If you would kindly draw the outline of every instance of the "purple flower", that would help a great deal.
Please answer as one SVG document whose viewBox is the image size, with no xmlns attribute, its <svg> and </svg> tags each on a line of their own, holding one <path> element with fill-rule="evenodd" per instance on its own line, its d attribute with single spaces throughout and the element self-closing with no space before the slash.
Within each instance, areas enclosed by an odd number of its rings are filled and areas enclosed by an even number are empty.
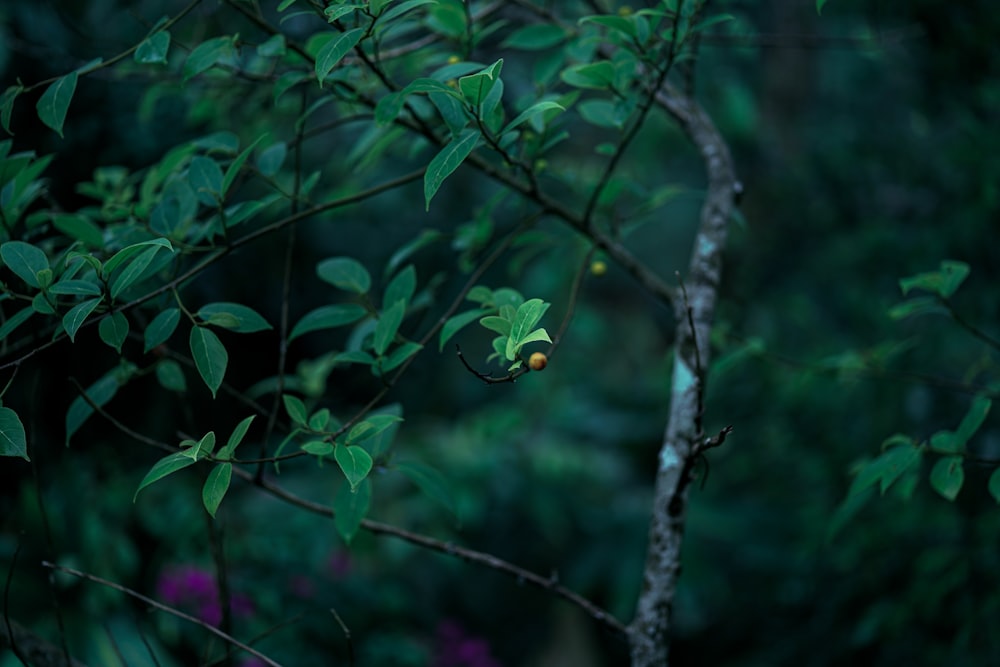
<svg viewBox="0 0 1000 667">
<path fill-rule="evenodd" d="M 500 667 L 500 663 L 492 656 L 489 644 L 485 639 L 471 636 L 455 621 L 447 620 L 439 624 L 436 635 L 436 649 L 433 667 Z"/>
<path fill-rule="evenodd" d="M 221 622 L 222 614 L 219 594 L 214 576 L 206 570 L 190 565 L 164 569 L 160 574 L 156 587 L 159 598 L 167 604 L 192 612 L 205 622 L 216 627 Z M 234 616 L 249 617 L 254 613 L 253 603 L 247 596 L 240 594 L 232 594 L 230 603 Z"/>
</svg>

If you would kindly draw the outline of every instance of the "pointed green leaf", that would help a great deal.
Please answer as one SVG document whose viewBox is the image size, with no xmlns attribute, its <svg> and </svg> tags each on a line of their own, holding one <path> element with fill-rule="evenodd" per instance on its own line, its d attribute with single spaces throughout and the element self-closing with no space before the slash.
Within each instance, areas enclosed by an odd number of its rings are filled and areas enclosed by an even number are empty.
<svg viewBox="0 0 1000 667">
<path fill-rule="evenodd" d="M 308 414 L 305 406 L 302 400 L 293 395 L 283 393 L 282 398 L 286 411 L 291 419 L 298 424 L 306 425 L 308 422 Z"/>
<path fill-rule="evenodd" d="M 566 40 L 568 34 L 564 29 L 556 25 L 541 23 L 526 26 L 514 31 L 500 45 L 505 48 L 524 50 L 539 50 L 553 47 Z"/>
<path fill-rule="evenodd" d="M 945 498 L 950 501 L 954 501 L 964 482 L 963 456 L 947 456 L 939 459 L 932 469 L 929 480 L 933 488 Z"/>
<path fill-rule="evenodd" d="M 429 211 L 430 202 L 446 178 L 457 169 L 473 150 L 480 137 L 480 132 L 475 129 L 466 129 L 448 143 L 431 161 L 424 176 L 425 211 Z"/>
<path fill-rule="evenodd" d="M 457 505 L 455 497 L 447 481 L 441 473 L 432 467 L 416 461 L 398 462 L 395 467 L 408 478 L 427 496 L 440 504 L 457 519 Z"/>
<path fill-rule="evenodd" d="M 552 101 L 541 101 L 532 105 L 522 112 L 503 128 L 500 134 L 506 134 L 537 115 L 546 111 L 556 109 L 564 111 L 566 109 L 561 105 Z"/>
<path fill-rule="evenodd" d="M 37 276 L 41 271 L 50 268 L 46 254 L 40 249 L 30 244 L 20 241 L 10 241 L 0 245 L 0 257 L 10 270 L 30 286 L 36 288 L 41 287 Z"/>
<path fill-rule="evenodd" d="M 144 353 L 147 353 L 154 348 L 168 340 L 175 330 L 180 320 L 180 310 L 175 307 L 164 310 L 158 314 L 147 327 L 144 333 Z"/>
<path fill-rule="evenodd" d="M 196 368 L 215 399 L 218 389 L 222 383 L 228 363 L 228 354 L 225 348 L 215 333 L 203 326 L 196 326 L 191 329 L 189 340 L 190 347 Z"/>
<path fill-rule="evenodd" d="M 321 87 L 324 80 L 349 51 L 353 49 L 360 41 L 365 31 L 362 27 L 344 32 L 325 44 L 316 55 L 315 70 L 318 81 Z"/>
<path fill-rule="evenodd" d="M 96 307 L 101 303 L 102 299 L 98 297 L 81 302 L 68 311 L 63 318 L 62 323 L 65 330 L 74 343 L 76 333 Z"/>
<path fill-rule="evenodd" d="M 335 498 L 333 506 L 335 527 L 345 542 L 349 544 L 357 532 L 370 507 L 371 497 L 371 480 L 364 479 L 355 489 L 346 484 L 341 484 Z"/>
<path fill-rule="evenodd" d="M 24 87 L 20 85 L 14 85 L 8 87 L 0 98 L 0 124 L 7 133 L 13 134 L 10 127 L 10 123 L 15 99 L 23 92 Z"/>
<path fill-rule="evenodd" d="M 503 336 L 510 336 L 512 325 L 511 321 L 502 317 L 493 315 L 493 316 L 484 317 L 479 321 L 482 326 Z"/>
<path fill-rule="evenodd" d="M 373 341 L 375 353 L 380 356 L 384 354 L 393 340 L 396 334 L 405 314 L 405 301 L 400 299 L 387 309 L 381 313 L 375 328 Z"/>
<path fill-rule="evenodd" d="M 367 269 L 356 260 L 346 257 L 337 257 L 324 260 L 317 265 L 317 275 L 323 280 L 341 289 L 359 294 L 367 293 L 371 284 L 371 279 Z"/>
<path fill-rule="evenodd" d="M 320 307 L 308 313 L 295 325 L 289 336 L 290 341 L 301 335 L 312 331 L 337 327 L 356 322 L 367 315 L 365 308 L 358 304 L 348 303 L 350 304 L 338 304 Z"/>
<path fill-rule="evenodd" d="M 158 238 L 136 243 L 128 246 L 120 250 L 103 264 L 104 275 L 109 276 L 127 261 L 148 247 L 161 247 L 173 252 L 173 248 L 169 240 L 162 238 Z"/>
<path fill-rule="evenodd" d="M 491 311 L 481 309 L 471 311 L 467 311 L 454 316 L 448 319 L 442 327 L 439 339 L 439 351 L 443 350 L 445 343 L 459 331 L 466 326 L 480 318 L 486 313 Z"/>
<path fill-rule="evenodd" d="M 30 461 L 27 451 L 26 437 L 24 428 L 17 414 L 11 408 L 1 407 L 0 412 L 0 456 L 15 457 L 20 457 L 27 461 Z"/>
<path fill-rule="evenodd" d="M 179 364 L 172 359 L 162 359 L 156 363 L 156 377 L 161 386 L 168 390 L 183 393 L 187 388 L 185 375 Z"/>
<path fill-rule="evenodd" d="M 349 483 L 352 490 L 357 489 L 358 485 L 366 478 L 373 466 L 373 461 L 370 455 L 360 446 L 337 444 L 334 453 L 334 457 Z"/>
<path fill-rule="evenodd" d="M 159 250 L 160 246 L 154 246 L 142 251 L 117 274 L 110 284 L 110 293 L 113 301 L 125 290 L 141 278 Z"/>
<path fill-rule="evenodd" d="M 122 312 L 115 312 L 107 315 L 99 321 L 99 335 L 103 342 L 114 349 L 120 355 L 122 346 L 128 334 L 129 328 L 128 320 Z"/>
<path fill-rule="evenodd" d="M 256 415 L 252 415 L 240 421 L 234 429 L 228 440 L 226 445 L 219 451 L 217 458 L 222 459 L 227 459 L 232 458 L 236 449 L 243 440 Z"/>
<path fill-rule="evenodd" d="M 403 300 L 407 304 L 409 304 L 416 290 L 416 271 L 412 264 L 407 266 L 394 277 L 386 287 L 383 296 L 382 304 L 384 308 L 394 303 L 399 300 Z"/>
<path fill-rule="evenodd" d="M 63 138 L 63 126 L 67 112 L 76 88 L 79 73 L 75 71 L 58 79 L 48 87 L 36 104 L 36 110 L 41 121 L 56 132 L 59 136 Z"/>
<path fill-rule="evenodd" d="M 212 323 L 240 333 L 252 333 L 272 329 L 271 325 L 259 314 L 254 310 L 241 304 L 226 302 L 218 302 L 204 305 L 197 313 L 198 317 L 206 321 L 223 313 L 232 317 L 224 323 L 217 321 Z"/>
<path fill-rule="evenodd" d="M 389 372 L 396 368 L 403 363 L 409 358 L 421 350 L 423 346 L 414 342 L 405 342 L 397 347 L 383 359 L 380 366 L 383 373 Z"/>
<path fill-rule="evenodd" d="M 99 296 L 103 293 L 101 287 L 98 283 L 88 280 L 61 280 L 52 286 L 49 290 L 50 294 L 79 296 Z"/>
<path fill-rule="evenodd" d="M 513 343 L 517 345 L 523 342 L 530 331 L 532 331 L 549 307 L 551 305 L 537 298 L 528 300 L 518 307 L 515 315 L 509 335 Z"/>
<path fill-rule="evenodd" d="M 171 40 L 170 33 L 164 29 L 149 36 L 139 45 L 134 54 L 134 61 L 141 64 L 167 64 L 167 55 Z"/>
<path fill-rule="evenodd" d="M 233 38 L 229 36 L 221 36 L 204 41 L 193 49 L 186 59 L 183 69 L 183 77 L 185 82 L 195 76 L 209 69 L 218 63 L 228 59 L 232 56 L 234 49 Z"/>
<path fill-rule="evenodd" d="M 972 437 L 982 424 L 990 410 L 991 406 L 991 400 L 985 396 L 979 395 L 974 400 L 967 413 L 958 428 L 957 434 L 965 443 Z"/>
<path fill-rule="evenodd" d="M 182 451 L 171 454 L 161 459 L 153 466 L 140 483 L 133 498 L 133 502 L 135 502 L 140 491 L 151 484 L 171 474 L 194 464 L 195 460 L 189 457 L 186 452 Z"/>
<path fill-rule="evenodd" d="M 206 480 L 202 492 L 203 504 L 210 515 L 214 518 L 218 508 L 228 489 L 230 484 L 232 472 L 232 463 L 221 463 L 216 465 Z"/>
</svg>

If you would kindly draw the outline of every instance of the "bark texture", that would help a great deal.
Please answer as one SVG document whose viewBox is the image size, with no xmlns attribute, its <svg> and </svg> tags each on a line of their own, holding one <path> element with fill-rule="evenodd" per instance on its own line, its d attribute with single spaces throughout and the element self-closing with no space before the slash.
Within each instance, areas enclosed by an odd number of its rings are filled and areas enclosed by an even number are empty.
<svg viewBox="0 0 1000 667">
<path fill-rule="evenodd" d="M 673 300 L 677 318 L 670 412 L 659 456 L 643 583 L 634 619 L 629 629 L 630 648 L 633 667 L 663 667 L 668 664 L 671 612 L 678 576 L 688 490 L 693 463 L 708 439 L 701 428 L 701 399 L 709 356 L 709 335 L 714 313 L 728 224 L 734 201 L 741 187 L 736 180 L 729 150 L 707 113 L 692 99 L 667 85 L 656 97 L 656 101 L 674 117 L 701 154 L 706 166 L 708 185 L 687 276 L 684 280 L 686 299 L 679 292 Z"/>
</svg>

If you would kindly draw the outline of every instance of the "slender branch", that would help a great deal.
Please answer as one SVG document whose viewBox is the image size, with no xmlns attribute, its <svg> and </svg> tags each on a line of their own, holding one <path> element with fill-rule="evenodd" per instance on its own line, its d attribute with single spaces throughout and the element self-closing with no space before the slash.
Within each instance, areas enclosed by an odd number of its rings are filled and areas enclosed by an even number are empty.
<svg viewBox="0 0 1000 667">
<path fill-rule="evenodd" d="M 132 589 L 117 583 L 80 570 L 60 565 L 47 561 L 42 561 L 42 566 L 52 570 L 66 573 L 107 587 L 116 590 L 141 601 L 148 605 L 199 626 L 230 644 L 239 648 L 251 654 L 271 667 L 281 667 L 281 665 L 262 653 L 202 620 L 154 600 Z"/>
<path fill-rule="evenodd" d="M 347 644 L 348 652 L 348 663 L 349 667 L 354 667 L 355 661 L 354 648 L 351 633 L 348 627 L 337 612 L 336 609 L 331 607 L 329 610 L 340 627 L 344 635 Z"/>
<path fill-rule="evenodd" d="M 944 308 L 945 307 L 953 320 L 970 334 L 988 345 L 995 350 L 1000 351 L 1000 341 L 992 337 L 974 325 L 963 318 L 957 311 L 948 299 L 938 296 L 938 300 Z"/>
</svg>

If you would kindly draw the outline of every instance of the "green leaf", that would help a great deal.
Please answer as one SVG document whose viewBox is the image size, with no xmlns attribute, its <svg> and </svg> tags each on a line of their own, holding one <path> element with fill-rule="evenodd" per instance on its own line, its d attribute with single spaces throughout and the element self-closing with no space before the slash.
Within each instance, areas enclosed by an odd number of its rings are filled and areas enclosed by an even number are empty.
<svg viewBox="0 0 1000 667">
<path fill-rule="evenodd" d="M 358 44 L 366 31 L 362 28 L 356 28 L 343 33 L 326 43 L 316 55 L 315 66 L 315 71 L 318 81 L 321 87 L 324 80 L 346 54 Z"/>
<path fill-rule="evenodd" d="M 480 132 L 475 129 L 466 129 L 448 143 L 431 161 L 425 173 L 424 180 L 425 211 L 429 211 L 430 202 L 446 178 L 457 169 L 473 150 L 480 137 Z"/>
<path fill-rule="evenodd" d="M 932 469 L 929 480 L 933 488 L 945 498 L 950 501 L 954 501 L 964 482 L 963 456 L 948 456 L 940 458 Z"/>
<path fill-rule="evenodd" d="M 323 306 L 307 313 L 294 327 L 289 336 L 290 341 L 303 334 L 317 330 L 333 328 L 356 322 L 367 315 L 365 308 L 358 304 L 348 303 Z"/>
<path fill-rule="evenodd" d="M 1000 504 L 1000 468 L 996 468 L 990 476 L 988 482 L 988 491 L 998 504 Z"/>
<path fill-rule="evenodd" d="M 423 346 L 414 342 L 405 342 L 397 347 L 382 360 L 380 368 L 384 374 L 396 368 L 403 363 L 409 358 L 421 350 Z"/>
<path fill-rule="evenodd" d="M 256 415 L 252 415 L 240 421 L 234 429 L 228 440 L 226 445 L 218 452 L 217 458 L 222 459 L 227 459 L 232 458 L 236 449 L 243 440 Z"/>
<path fill-rule="evenodd" d="M 543 101 L 533 104 L 507 124 L 500 133 L 501 135 L 509 132 L 541 113 L 555 109 L 565 111 L 565 107 L 553 101 Z"/>
<path fill-rule="evenodd" d="M 544 328 L 540 328 L 531 332 L 526 336 L 521 339 L 518 343 L 518 347 L 534 342 L 543 342 L 552 343 L 552 341 Z"/>
<path fill-rule="evenodd" d="M 214 518 L 218 508 L 225 495 L 228 490 L 231 480 L 232 472 L 232 463 L 221 463 L 216 465 L 208 477 L 203 487 L 202 494 L 203 504 L 210 515 Z"/>
<path fill-rule="evenodd" d="M 328 22 L 332 23 L 349 14 L 365 7 L 363 5 L 355 4 L 330 5 L 324 9 L 324 14 Z"/>
<path fill-rule="evenodd" d="M 333 505 L 335 528 L 348 545 L 356 534 L 369 510 L 371 499 L 371 481 L 366 479 L 353 489 L 348 484 L 341 484 L 335 498 Z"/>
<path fill-rule="evenodd" d="M 991 407 L 991 400 L 984 396 L 980 395 L 975 397 L 973 402 L 958 428 L 957 433 L 958 437 L 967 442 L 982 424 L 989 412 Z"/>
<path fill-rule="evenodd" d="M 447 481 L 441 473 L 432 467 L 422 463 L 413 461 L 398 462 L 394 467 L 413 482 L 426 496 L 442 505 L 446 509 L 457 519 L 457 505 L 455 497 Z"/>
<path fill-rule="evenodd" d="M 439 351 L 443 350 L 445 343 L 459 331 L 471 323 L 475 321 L 490 311 L 483 309 L 478 309 L 458 314 L 448 319 L 442 327 L 439 339 Z"/>
<path fill-rule="evenodd" d="M 20 85 L 14 85 L 8 87 L 0 98 L 0 124 L 7 133 L 13 134 L 10 127 L 10 122 L 15 100 L 24 90 L 24 86 Z"/>
<path fill-rule="evenodd" d="M 308 414 L 305 406 L 302 400 L 293 395 L 283 393 L 282 398 L 285 409 L 290 418 L 297 424 L 307 425 L 308 421 Z"/>
<path fill-rule="evenodd" d="M 330 411 L 326 408 L 322 408 L 309 417 L 308 424 L 309 428 L 315 431 L 321 432 L 326 430 L 330 422 Z"/>
<path fill-rule="evenodd" d="M 187 388 L 185 376 L 183 371 L 178 363 L 172 359 L 162 359 L 156 363 L 156 377 L 161 386 L 169 391 L 173 391 L 181 393 L 185 392 Z"/>
<path fill-rule="evenodd" d="M 581 88 L 604 89 L 609 88 L 614 79 L 614 67 L 610 61 L 601 61 L 593 63 L 574 65 L 563 70 L 560 74 L 561 79 L 569 85 Z"/>
<path fill-rule="evenodd" d="M 46 254 L 40 249 L 30 244 L 20 241 L 10 241 L 0 245 L 0 257 L 10 270 L 31 287 L 40 288 L 38 274 L 44 270 L 50 268 Z"/>
<path fill-rule="evenodd" d="M 56 132 L 59 136 L 63 138 L 63 126 L 67 112 L 76 88 L 79 73 L 75 71 L 58 79 L 49 85 L 36 104 L 36 110 L 41 121 Z"/>
<path fill-rule="evenodd" d="M 919 464 L 921 457 L 921 450 L 911 444 L 903 444 L 890 449 L 880 456 L 881 475 L 880 486 L 880 493 L 884 494 L 889 487 L 896 481 L 911 467 Z"/>
<path fill-rule="evenodd" d="M 188 179 L 200 202 L 208 206 L 218 206 L 222 197 L 224 175 L 219 165 L 214 159 L 200 155 L 193 158 L 188 169 Z"/>
<path fill-rule="evenodd" d="M 357 489 L 358 485 L 366 478 L 373 466 L 373 461 L 370 455 L 361 446 L 337 444 L 334 453 L 334 457 L 350 485 L 352 491 Z"/>
<path fill-rule="evenodd" d="M 821 15 L 823 7 L 824 7 L 828 0 L 816 0 L 816 10 L 818 15 Z"/>
<path fill-rule="evenodd" d="M 383 307 L 393 304 L 397 301 L 402 300 L 405 304 L 409 304 L 416 290 L 416 272 L 413 265 L 408 265 L 394 277 L 386 287 L 384 292 L 382 301 Z"/>
<path fill-rule="evenodd" d="M 381 433 L 395 424 L 403 421 L 402 417 L 396 414 L 383 414 L 371 415 L 367 418 L 354 426 L 347 435 L 346 442 L 350 444 L 358 443 L 373 437 Z"/>
<path fill-rule="evenodd" d="M 100 337 L 108 346 L 114 348 L 119 355 L 121 353 L 122 346 L 129 332 L 129 324 L 127 319 L 123 313 L 119 312 L 115 312 L 107 315 L 99 321 L 99 333 Z"/>
<path fill-rule="evenodd" d="M 927 296 L 910 299 L 892 307 L 888 312 L 889 317 L 894 320 L 898 320 L 915 315 L 932 314 L 948 314 L 948 310 L 942 305 L 936 297 Z"/>
<path fill-rule="evenodd" d="M 254 310 L 241 304 L 226 302 L 218 302 L 204 305 L 196 314 L 203 320 L 208 321 L 220 315 L 226 315 L 231 316 L 224 322 L 212 322 L 220 326 L 241 333 L 252 333 L 272 329 L 271 325 L 259 314 Z"/>
<path fill-rule="evenodd" d="M 101 287 L 98 283 L 87 280 L 79 280 L 72 279 L 68 280 L 61 280 L 49 288 L 50 294 L 62 295 L 85 296 L 99 296 L 103 293 Z"/>
<path fill-rule="evenodd" d="M 227 60 L 234 54 L 234 39 L 230 36 L 221 36 L 204 41 L 193 49 L 186 60 L 183 69 L 183 78 L 185 82 L 201 73 L 206 71 L 218 63 Z"/>
<path fill-rule="evenodd" d="M 549 307 L 549 303 L 544 302 L 540 299 L 535 298 L 525 302 L 518 307 L 514 318 L 509 336 L 514 344 L 520 344 L 535 327 Z"/>
<path fill-rule="evenodd" d="M 0 341 L 4 340 L 15 330 L 32 316 L 35 312 L 33 307 L 29 306 L 22 309 L 9 318 L 0 325 Z"/>
<path fill-rule="evenodd" d="M 120 294 L 142 277 L 144 272 L 152 262 L 155 256 L 160 251 L 160 246 L 153 246 L 142 251 L 130 262 L 125 267 L 125 268 L 112 279 L 110 286 L 110 293 L 112 300 L 116 299 Z"/>
<path fill-rule="evenodd" d="M 101 302 L 102 298 L 98 297 L 81 302 L 69 310 L 64 316 L 62 320 L 63 327 L 69 336 L 71 341 L 75 342 L 75 335 L 87 318 Z"/>
<path fill-rule="evenodd" d="M 243 166 L 255 147 L 265 138 L 266 134 L 260 136 L 252 143 L 243 150 L 228 166 L 222 180 L 220 193 L 224 196 L 227 193 L 238 176 Z"/>
<path fill-rule="evenodd" d="M 257 54 L 261 57 L 265 58 L 274 57 L 279 57 L 285 55 L 286 51 L 286 40 L 284 35 L 279 33 L 271 37 L 257 46 Z"/>
<path fill-rule="evenodd" d="M 351 258 L 345 257 L 337 257 L 324 260 L 317 265 L 317 274 L 323 280 L 341 289 L 359 294 L 366 294 L 370 288 L 371 282 L 370 275 L 363 265 Z"/>
<path fill-rule="evenodd" d="M 395 337 L 405 315 L 406 303 L 401 299 L 382 312 L 377 322 L 373 338 L 374 349 L 377 355 L 382 356 Z"/>
<path fill-rule="evenodd" d="M 150 323 L 147 327 L 144 333 L 144 353 L 147 353 L 154 348 L 167 341 L 174 332 L 180 320 L 180 309 L 173 307 L 160 312 Z"/>
<path fill-rule="evenodd" d="M 118 268 L 131 258 L 139 253 L 148 246 L 154 246 L 161 247 L 173 252 L 173 248 L 169 240 L 162 238 L 158 238 L 140 242 L 127 246 L 119 251 L 104 263 L 104 274 L 110 276 Z"/>
<path fill-rule="evenodd" d="M 197 369 L 204 382 L 210 390 L 214 399 L 225 375 L 228 362 L 228 355 L 225 348 L 215 333 L 203 326 L 196 326 L 191 329 L 189 340 L 192 355 Z"/>
<path fill-rule="evenodd" d="M 103 246 L 103 231 L 84 215 L 56 213 L 52 217 L 53 225 L 60 231 L 92 247 L 98 248 Z"/>
<path fill-rule="evenodd" d="M 423 231 L 413 240 L 396 250 L 390 258 L 384 271 L 385 276 L 391 275 L 406 260 L 423 247 L 443 238 L 444 236 L 439 230 L 429 229 Z"/>
<path fill-rule="evenodd" d="M 134 61 L 141 64 L 167 64 L 167 55 L 171 40 L 170 33 L 164 29 L 149 36 L 139 45 L 134 54 Z"/>
<path fill-rule="evenodd" d="M 171 474 L 194 464 L 195 460 L 191 458 L 187 453 L 182 451 L 171 454 L 159 460 L 146 475 L 140 483 L 133 498 L 133 503 L 135 502 L 140 491 L 151 484 Z"/>
<path fill-rule="evenodd" d="M 322 457 L 330 455 L 335 450 L 335 445 L 329 442 L 318 440 L 312 440 L 301 445 L 301 450 L 311 455 Z"/>
<path fill-rule="evenodd" d="M 16 413 L 11 408 L 1 407 L 0 412 L 0 456 L 13 457 L 20 457 L 27 461 L 31 461 L 27 452 L 27 445 L 24 427 Z"/>
<path fill-rule="evenodd" d="M 526 26 L 514 31 L 502 42 L 501 47 L 523 50 L 540 50 L 554 47 L 567 39 L 567 32 L 562 28 L 556 25 L 544 23 L 539 23 Z"/>
<path fill-rule="evenodd" d="M 512 326 L 512 322 L 509 320 L 499 316 L 488 316 L 481 319 L 480 323 L 482 326 L 503 336 L 510 336 Z"/>
<path fill-rule="evenodd" d="M 970 271 L 969 265 L 963 262 L 948 260 L 941 262 L 939 271 L 929 272 L 902 279 L 899 282 L 903 295 L 907 295 L 911 290 L 920 289 L 935 293 L 947 300 L 958 288 L 968 275 Z"/>
<path fill-rule="evenodd" d="M 276 142 L 261 152 L 257 159 L 257 167 L 262 174 L 269 177 L 275 176 L 279 171 L 287 155 L 287 146 L 285 142 Z"/>
</svg>

